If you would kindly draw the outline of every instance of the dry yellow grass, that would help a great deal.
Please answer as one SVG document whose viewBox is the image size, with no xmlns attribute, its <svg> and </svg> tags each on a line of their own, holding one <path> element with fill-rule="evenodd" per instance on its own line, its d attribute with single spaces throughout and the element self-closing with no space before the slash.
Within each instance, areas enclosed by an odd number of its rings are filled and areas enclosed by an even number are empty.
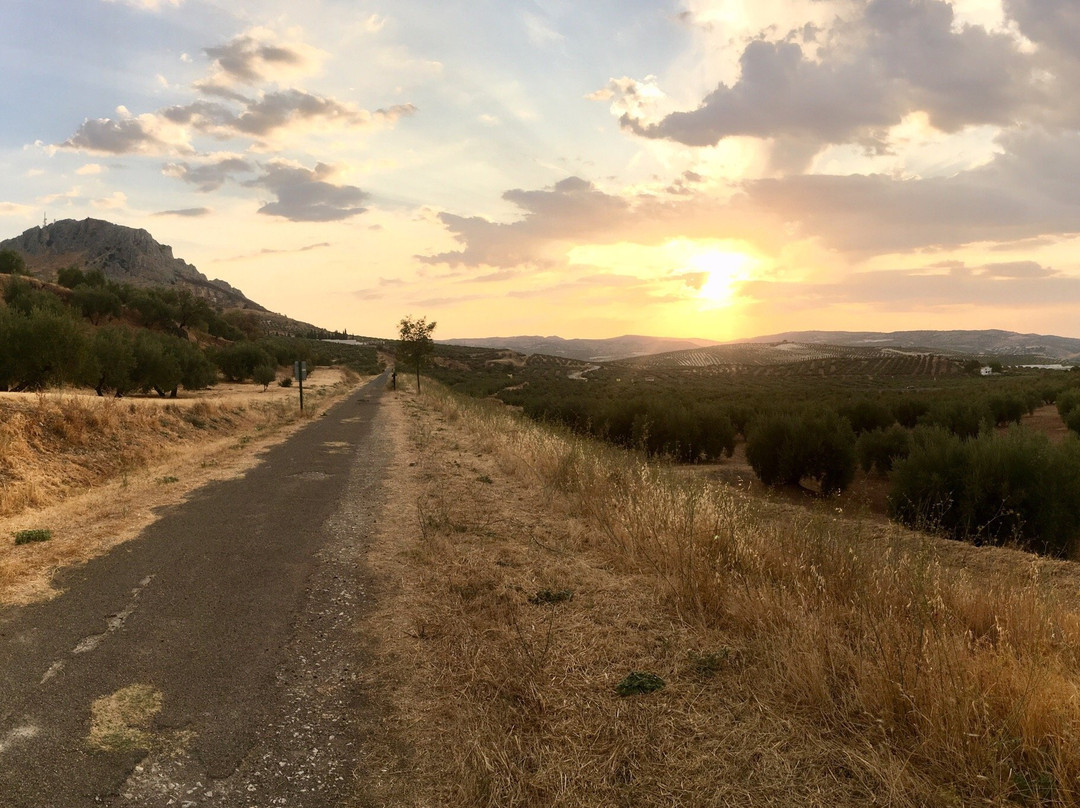
<svg viewBox="0 0 1080 808">
<path fill-rule="evenodd" d="M 1075 566 L 1000 550 L 981 550 L 839 517 L 761 502 L 700 481 L 681 479 L 623 452 L 551 433 L 492 405 L 461 401 L 436 391 L 417 400 L 403 394 L 396 417 L 413 440 L 395 473 L 398 501 L 414 502 L 415 517 L 392 523 L 373 552 L 372 563 L 397 593 L 378 615 L 386 675 L 398 682 L 390 724 L 412 742 L 414 753 L 386 752 L 382 768 L 417 775 L 409 791 L 391 777 L 384 794 L 387 805 L 577 806 L 864 805 L 1080 805 L 1080 617 Z M 630 670 L 657 673 L 668 685 L 657 693 L 620 699 L 613 688 Z M 573 591 L 572 600 L 544 604 L 541 591 Z"/>
<path fill-rule="evenodd" d="M 296 396 L 264 395 L 255 386 L 174 400 L 100 398 L 80 394 L 0 395 L 0 603 L 25 603 L 56 595 L 50 579 L 56 568 L 85 561 L 134 536 L 155 518 L 154 508 L 182 501 L 193 490 L 209 480 L 233 476 L 256 462 L 258 451 L 280 440 L 355 386 L 357 378 L 353 373 L 320 368 L 322 383 L 313 387 L 303 417 L 297 409 Z M 51 541 L 15 546 L 10 538 L 16 531 L 39 528 L 52 530 Z"/>
</svg>

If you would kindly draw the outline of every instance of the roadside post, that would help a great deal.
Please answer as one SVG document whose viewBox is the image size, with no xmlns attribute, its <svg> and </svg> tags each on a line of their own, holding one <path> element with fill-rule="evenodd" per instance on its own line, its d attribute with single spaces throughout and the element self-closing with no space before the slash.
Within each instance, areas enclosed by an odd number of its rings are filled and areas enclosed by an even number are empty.
<svg viewBox="0 0 1080 808">
<path fill-rule="evenodd" d="M 307 374 L 306 361 L 294 361 L 293 371 L 294 375 L 298 382 L 299 392 L 300 410 L 304 411 L 303 394 L 303 382 Z"/>
</svg>

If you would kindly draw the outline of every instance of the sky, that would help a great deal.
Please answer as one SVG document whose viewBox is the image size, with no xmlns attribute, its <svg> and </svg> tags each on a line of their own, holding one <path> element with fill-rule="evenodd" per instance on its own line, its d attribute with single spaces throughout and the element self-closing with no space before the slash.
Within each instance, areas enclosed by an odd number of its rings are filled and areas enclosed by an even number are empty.
<svg viewBox="0 0 1080 808">
<path fill-rule="evenodd" d="M 438 339 L 533 334 L 596 338 L 633 334 L 727 340 L 793 330 L 1000 329 L 1080 337 L 1080 37 L 1080 2 L 1065 0 L 398 0 L 2 0 L 0 15 L 0 239 L 56 219 L 94 217 L 145 230 L 211 278 L 222 278 L 271 310 L 353 335 L 392 336 L 405 315 L 436 320 Z"/>
</svg>

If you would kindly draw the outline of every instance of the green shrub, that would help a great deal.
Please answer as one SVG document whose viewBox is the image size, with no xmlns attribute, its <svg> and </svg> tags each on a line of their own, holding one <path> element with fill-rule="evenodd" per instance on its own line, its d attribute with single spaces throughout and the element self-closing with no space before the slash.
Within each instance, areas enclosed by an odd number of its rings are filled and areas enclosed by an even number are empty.
<svg viewBox="0 0 1080 808">
<path fill-rule="evenodd" d="M 794 485 L 806 478 L 816 481 L 824 493 L 843 491 L 852 481 L 856 467 L 855 436 L 848 422 L 831 412 L 799 415 L 775 415 L 760 419 L 751 430 L 746 447 L 747 459 L 761 481 L 768 485 L 786 484 Z"/>
<path fill-rule="evenodd" d="M 839 411 L 841 415 L 847 418 L 856 434 L 858 435 L 875 430 L 883 430 L 895 423 L 896 419 L 892 411 L 878 400 L 862 399 L 854 404 L 843 407 Z"/>
<path fill-rule="evenodd" d="M 999 395 L 990 397 L 988 404 L 990 411 L 996 425 L 1001 426 L 1010 423 L 1020 424 L 1023 416 L 1030 411 L 1026 398 L 1015 395 Z"/>
<path fill-rule="evenodd" d="M 217 353 L 215 361 L 227 380 L 234 382 L 239 382 L 253 377 L 256 369 L 263 366 L 276 366 L 276 360 L 256 344 L 249 342 L 240 342 L 224 348 Z"/>
<path fill-rule="evenodd" d="M 654 674 L 646 672 L 631 672 L 614 687 L 619 696 L 626 697 L 632 695 L 645 694 L 657 691 L 664 688 L 666 684 L 662 678 Z"/>
<path fill-rule="evenodd" d="M 911 447 L 911 433 L 899 425 L 895 425 L 887 429 L 880 429 L 860 435 L 856 445 L 856 450 L 860 465 L 865 472 L 875 471 L 881 475 L 886 475 L 891 471 L 896 461 L 907 456 Z"/>
<path fill-rule="evenodd" d="M 1059 413 L 1063 419 L 1067 418 L 1070 413 L 1074 410 L 1080 408 L 1080 388 L 1072 388 L 1058 394 L 1055 402 Z"/>
<path fill-rule="evenodd" d="M 940 430 L 922 430 L 916 434 L 911 454 L 895 466 L 889 498 L 890 514 L 906 525 L 939 531 L 955 538 L 990 544 L 1016 543 L 1034 551 L 1060 556 L 1070 555 L 1080 530 L 1080 442 L 1074 437 L 1056 446 L 1044 435 L 1014 428 L 1005 434 L 988 433 L 967 441 Z"/>
<path fill-rule="evenodd" d="M 922 398 L 905 397 L 895 402 L 892 409 L 895 420 L 903 426 L 910 429 L 915 427 L 919 421 L 930 409 L 930 404 Z"/>
<path fill-rule="evenodd" d="M 256 366 L 252 375 L 253 380 L 255 383 L 263 386 L 264 391 L 268 388 L 269 384 L 274 382 L 276 378 L 276 368 L 269 364 Z"/>
<path fill-rule="evenodd" d="M 1071 409 L 1064 419 L 1065 424 L 1070 431 L 1080 434 L 1080 407 Z"/>
<path fill-rule="evenodd" d="M 48 541 L 53 537 L 50 529 L 28 529 L 14 532 L 14 541 L 15 545 L 21 545 L 31 543 Z"/>
<path fill-rule="evenodd" d="M 22 274 L 25 270 L 25 259 L 21 254 L 11 249 L 4 249 L 0 251 L 0 274 Z"/>
</svg>

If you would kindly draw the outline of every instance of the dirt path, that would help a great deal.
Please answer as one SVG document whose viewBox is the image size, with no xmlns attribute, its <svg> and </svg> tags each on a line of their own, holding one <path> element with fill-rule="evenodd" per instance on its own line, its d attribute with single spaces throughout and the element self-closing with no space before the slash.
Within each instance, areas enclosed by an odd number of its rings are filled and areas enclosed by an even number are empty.
<svg viewBox="0 0 1080 808">
<path fill-rule="evenodd" d="M 368 577 L 361 559 L 382 501 L 382 478 L 392 450 L 377 406 L 385 381 L 381 376 L 284 443 L 268 451 L 263 462 L 238 479 L 211 484 L 183 504 L 170 509 L 138 539 L 61 576 L 62 595 L 46 603 L 0 609 L 0 804 L 6 807 L 98 805 L 328 806 L 351 800 L 356 792 L 355 763 L 366 723 L 375 721 L 360 668 L 365 643 L 358 627 L 370 605 Z"/>
</svg>

